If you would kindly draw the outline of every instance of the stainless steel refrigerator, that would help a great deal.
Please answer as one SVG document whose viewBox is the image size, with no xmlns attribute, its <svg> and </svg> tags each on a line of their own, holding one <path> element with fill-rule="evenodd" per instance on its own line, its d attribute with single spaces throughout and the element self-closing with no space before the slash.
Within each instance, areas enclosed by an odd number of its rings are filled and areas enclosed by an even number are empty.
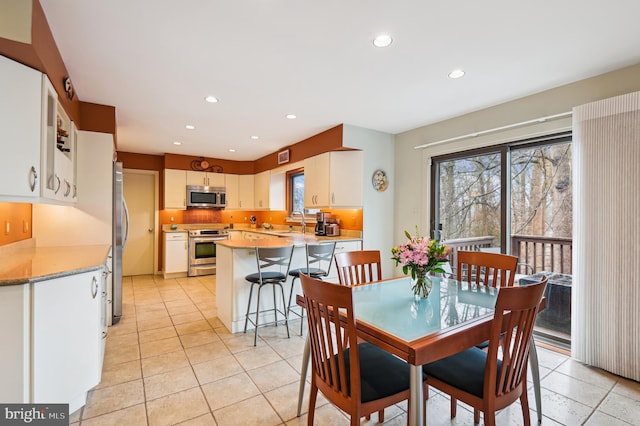
<svg viewBox="0 0 640 426">
<path fill-rule="evenodd" d="M 129 226 L 129 216 L 127 207 L 123 192 L 123 166 L 121 162 L 114 162 L 113 175 L 113 215 L 112 238 L 112 250 L 113 262 L 112 269 L 113 273 L 112 286 L 112 324 L 116 324 L 120 319 L 122 315 L 122 260 L 123 252 L 127 242 Z"/>
</svg>

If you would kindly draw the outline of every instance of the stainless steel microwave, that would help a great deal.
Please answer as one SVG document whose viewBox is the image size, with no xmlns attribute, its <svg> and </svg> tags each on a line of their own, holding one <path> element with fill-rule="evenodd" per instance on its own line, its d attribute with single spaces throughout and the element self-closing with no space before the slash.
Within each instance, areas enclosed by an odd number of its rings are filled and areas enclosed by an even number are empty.
<svg viewBox="0 0 640 426">
<path fill-rule="evenodd" d="M 189 185 L 186 188 L 186 192 L 187 208 L 225 208 L 226 204 L 226 192 L 224 187 L 197 186 Z"/>
</svg>

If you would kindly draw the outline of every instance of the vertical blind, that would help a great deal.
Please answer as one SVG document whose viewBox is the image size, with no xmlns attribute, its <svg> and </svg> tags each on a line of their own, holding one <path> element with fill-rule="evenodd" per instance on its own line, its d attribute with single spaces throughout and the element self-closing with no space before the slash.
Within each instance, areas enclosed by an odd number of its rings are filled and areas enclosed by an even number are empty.
<svg viewBox="0 0 640 426">
<path fill-rule="evenodd" d="M 575 107 L 573 111 L 574 169 L 574 235 L 572 307 L 572 356 L 577 360 L 634 380 L 640 381 L 640 91 Z"/>
</svg>

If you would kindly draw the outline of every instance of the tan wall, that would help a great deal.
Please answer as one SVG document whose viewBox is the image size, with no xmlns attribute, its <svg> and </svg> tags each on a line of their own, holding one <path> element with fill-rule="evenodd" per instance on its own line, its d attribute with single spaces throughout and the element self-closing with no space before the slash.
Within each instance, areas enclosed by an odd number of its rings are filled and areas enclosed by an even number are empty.
<svg viewBox="0 0 640 426">
<path fill-rule="evenodd" d="M 27 44 L 31 42 L 31 25 L 32 5 L 31 1 L 0 0 L 0 37 Z"/>
<path fill-rule="evenodd" d="M 430 186 L 430 162 L 432 156 L 527 138 L 571 129 L 571 118 L 568 118 L 530 125 L 417 150 L 413 147 L 445 139 L 570 111 L 573 107 L 594 101 L 640 90 L 640 64 L 562 86 L 455 118 L 419 128 L 396 135 L 395 156 L 396 201 L 394 217 L 394 233 L 398 242 L 403 241 L 403 229 L 412 229 L 417 223 L 426 232 L 428 230 Z"/>
</svg>

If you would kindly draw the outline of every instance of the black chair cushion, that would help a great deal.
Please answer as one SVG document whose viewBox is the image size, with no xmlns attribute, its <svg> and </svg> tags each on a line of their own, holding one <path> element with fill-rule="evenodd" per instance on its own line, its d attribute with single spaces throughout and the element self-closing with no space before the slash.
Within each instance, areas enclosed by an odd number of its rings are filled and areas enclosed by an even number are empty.
<svg viewBox="0 0 640 426">
<path fill-rule="evenodd" d="M 361 394 L 362 402 L 366 402 L 386 397 L 408 389 L 410 385 L 410 379 L 409 364 L 386 351 L 370 343 L 362 343 L 358 345 L 360 358 Z M 349 365 L 348 363 L 350 357 L 349 348 L 345 353 L 345 360 L 347 363 L 347 383 L 350 387 Z"/>
<path fill-rule="evenodd" d="M 262 277 L 263 283 L 276 282 L 280 282 L 287 280 L 285 274 L 278 272 L 263 272 Z M 260 273 L 253 273 L 246 276 L 245 279 L 250 282 L 255 283 L 260 283 Z"/>
<path fill-rule="evenodd" d="M 476 347 L 472 348 L 456 354 L 428 364 L 423 366 L 423 371 L 426 375 L 437 379 L 478 397 L 483 398 L 483 392 L 485 369 L 487 358 L 487 353 Z M 498 361 L 498 372 L 501 366 L 501 361 Z"/>
<path fill-rule="evenodd" d="M 299 277 L 301 273 L 312 277 L 315 278 L 328 275 L 326 271 L 318 268 L 300 268 L 298 269 L 294 269 L 289 271 L 289 276 Z"/>
</svg>

